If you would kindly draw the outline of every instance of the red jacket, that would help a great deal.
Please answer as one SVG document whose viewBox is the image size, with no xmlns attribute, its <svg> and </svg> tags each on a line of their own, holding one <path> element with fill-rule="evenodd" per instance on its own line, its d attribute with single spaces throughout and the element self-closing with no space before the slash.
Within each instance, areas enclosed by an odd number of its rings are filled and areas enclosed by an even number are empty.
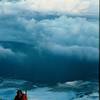
<svg viewBox="0 0 100 100">
<path fill-rule="evenodd" d="M 20 97 L 17 95 L 14 100 L 28 100 L 27 97 L 27 95 L 26 94 L 22 94 L 22 96 Z"/>
<path fill-rule="evenodd" d="M 27 96 L 28 95 L 24 94 L 23 93 L 22 100 L 28 100 L 27 97 Z"/>
</svg>

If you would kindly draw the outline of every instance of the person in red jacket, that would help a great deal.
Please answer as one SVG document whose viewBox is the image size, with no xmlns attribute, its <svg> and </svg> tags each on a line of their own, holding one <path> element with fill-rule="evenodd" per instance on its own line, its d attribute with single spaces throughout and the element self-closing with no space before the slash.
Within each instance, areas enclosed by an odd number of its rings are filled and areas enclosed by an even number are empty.
<svg viewBox="0 0 100 100">
<path fill-rule="evenodd" d="M 22 100 L 28 100 L 27 97 L 27 93 L 28 92 L 22 94 Z"/>
<path fill-rule="evenodd" d="M 17 95 L 16 95 L 14 100 L 29 100 L 27 98 L 27 94 L 22 92 L 23 91 L 19 90 L 17 91 Z"/>
</svg>

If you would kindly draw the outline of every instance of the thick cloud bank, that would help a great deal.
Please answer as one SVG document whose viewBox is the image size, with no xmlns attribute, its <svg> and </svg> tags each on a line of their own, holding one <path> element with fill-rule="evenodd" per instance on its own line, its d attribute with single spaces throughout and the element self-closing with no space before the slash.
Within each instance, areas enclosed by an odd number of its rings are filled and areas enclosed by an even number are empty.
<svg viewBox="0 0 100 100">
<path fill-rule="evenodd" d="M 62 7 L 63 12 L 59 10 L 59 6 L 57 9 L 60 11 L 57 11 L 53 2 L 59 3 L 56 1 L 58 0 L 52 0 L 47 2 L 52 4 L 52 8 L 48 8 L 46 12 L 45 11 L 45 7 L 41 8 L 44 4 L 40 5 L 40 9 L 34 8 L 35 6 L 37 7 L 35 4 L 39 4 L 40 0 L 30 2 L 29 0 L 14 2 L 8 0 L 6 1 L 0 1 L 0 68 L 2 71 L 1 75 L 7 74 L 9 76 L 15 75 L 16 77 L 15 73 L 18 73 L 17 77 L 24 78 L 22 77 L 29 79 L 37 81 L 48 81 L 48 76 L 49 78 L 50 76 L 49 81 L 60 81 L 60 79 L 63 81 L 69 80 L 77 78 L 78 79 L 85 79 L 88 74 L 88 78 L 97 75 L 98 62 L 99 58 L 99 21 L 97 18 L 98 15 L 95 9 L 97 9 L 95 5 L 98 5 L 95 3 L 92 9 L 92 7 L 94 0 L 86 1 L 84 1 L 83 6 L 79 6 L 76 10 L 77 10 L 75 14 L 73 9 L 69 15 L 70 8 L 68 11 L 68 4 L 66 10 L 67 8 L 66 14 L 65 12 L 63 8 Z M 13 72 L 5 71 L 5 68 L 10 69 L 8 68 L 12 68 Z M 65 0 L 70 6 L 70 2 L 75 2 L 73 0 L 69 1 L 70 0 Z M 80 5 L 81 0 L 77 0 L 78 5 Z M 22 74 L 23 68 L 26 68 L 23 70 L 28 70 Z M 72 3 L 73 7 L 77 6 Z M 86 76 L 83 76 L 84 73 L 86 73 Z M 44 3 L 48 1 L 44 0 Z M 92 4 L 89 2 L 92 1 Z M 87 69 L 91 69 L 91 71 L 89 70 Z M 78 72 L 80 76 L 77 74 Z M 34 4 L 32 7 L 33 2 Z M 26 6 L 27 3 L 27 8 Z M 84 8 L 79 8 L 82 7 Z M 37 74 L 39 73 L 40 75 Z M 31 77 L 29 76 L 32 75 Z"/>
<path fill-rule="evenodd" d="M 11 15 L 9 19 L 9 17 L 5 18 L 1 18 L 0 23 L 1 23 L 0 28 L 0 40 L 9 41 L 14 41 L 23 42 L 35 45 L 36 48 L 40 50 L 45 49 L 46 49 L 55 53 L 67 55 L 79 55 L 80 57 L 85 56 L 89 59 L 98 59 L 98 55 L 99 49 L 98 51 L 99 41 L 99 30 L 98 21 L 92 21 L 85 18 L 76 17 L 74 18 L 65 16 L 61 16 L 53 19 L 43 19 L 39 21 L 33 18 L 28 19 L 27 17 L 20 17 L 18 16 L 13 18 Z M 93 56 L 95 57 L 90 57 Z"/>
</svg>

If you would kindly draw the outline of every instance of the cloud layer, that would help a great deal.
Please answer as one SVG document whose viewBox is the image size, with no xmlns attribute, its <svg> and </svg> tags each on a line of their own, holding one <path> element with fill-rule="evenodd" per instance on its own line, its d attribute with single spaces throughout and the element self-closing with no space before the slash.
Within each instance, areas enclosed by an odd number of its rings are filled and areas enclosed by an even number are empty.
<svg viewBox="0 0 100 100">
<path fill-rule="evenodd" d="M 42 3 L 41 0 L 20 0 L 18 1 L 14 0 L 16 1 L 8 0 L 1 0 L 0 5 L 0 12 L 6 13 L 10 13 L 14 11 L 14 13 L 18 12 L 18 9 L 21 9 L 41 12 L 41 11 L 44 12 L 49 12 L 47 11 L 53 12 L 51 11 L 56 12 L 60 12 L 64 13 L 77 14 L 93 15 L 98 15 L 99 11 L 99 0 L 75 0 L 76 1 L 72 0 L 48 0 L 50 1 L 46 0 L 42 0 Z M 16 9 L 16 11 L 13 10 Z"/>
<path fill-rule="evenodd" d="M 0 74 L 1 75 L 6 75 L 6 74 L 10 75 L 15 75 L 16 71 L 18 73 L 17 77 L 22 77 L 33 80 L 38 81 L 49 81 L 49 82 L 63 80 L 61 81 L 65 81 L 65 79 L 76 79 L 87 78 L 87 76 L 92 77 L 95 75 L 97 78 L 97 71 L 99 56 L 99 21 L 97 17 L 98 15 L 98 1 L 96 2 L 93 0 L 52 0 L 46 1 L 48 0 L 43 0 L 42 3 L 38 0 L 18 0 L 20 1 L 4 0 L 6 1 L 1 0 L 0 3 L 0 69 L 4 71 Z M 13 71 L 11 72 L 8 70 L 5 71 L 5 68 L 12 68 Z M 20 72 L 23 71 L 23 66 L 25 70 L 24 74 Z M 86 73 L 86 76 L 83 76 L 84 73 Z M 34 78 L 30 75 L 33 75 L 34 73 Z M 87 69 L 91 69 L 91 71 L 89 70 Z M 31 72 L 29 71 L 32 70 Z M 49 80 L 48 79 L 50 76 Z"/>
<path fill-rule="evenodd" d="M 8 62 L 10 61 L 11 62 L 12 61 L 12 63 L 16 63 L 16 64 L 19 63 L 20 64 L 23 63 L 24 60 L 25 60 L 25 58 L 28 57 L 24 53 L 21 52 L 15 52 L 11 48 L 4 48 L 4 47 L 0 46 L 0 62 L 2 62 L 2 61 L 7 61 Z M 7 60 L 8 60 L 8 61 Z M 2 65 L 1 65 L 2 66 Z"/>
<path fill-rule="evenodd" d="M 69 55 L 68 52 L 68 51 L 72 51 L 72 53 L 76 53 L 76 49 L 79 56 L 80 55 L 84 55 L 83 53 L 84 51 L 85 55 L 90 55 L 89 59 L 93 58 L 90 56 L 92 55 L 93 57 L 95 52 L 95 56 L 94 58 L 98 59 L 98 57 L 99 49 L 98 51 L 99 45 L 99 31 L 98 20 L 90 20 L 86 18 L 78 17 L 69 17 L 61 15 L 62 16 L 56 17 L 53 18 L 55 19 L 48 19 L 36 20 L 33 15 L 33 18 L 27 18 L 26 16 L 20 17 L 22 16 L 15 16 L 13 19 L 13 16 L 1 17 L 0 24 L 1 22 L 0 29 L 0 40 L 7 41 L 14 41 L 23 42 L 35 45 L 35 47 L 39 49 L 40 50 L 45 49 L 56 52 L 61 50 L 61 52 L 64 52 Z M 75 48 L 75 49 L 72 48 L 76 47 Z M 89 52 L 89 54 L 86 53 Z"/>
</svg>

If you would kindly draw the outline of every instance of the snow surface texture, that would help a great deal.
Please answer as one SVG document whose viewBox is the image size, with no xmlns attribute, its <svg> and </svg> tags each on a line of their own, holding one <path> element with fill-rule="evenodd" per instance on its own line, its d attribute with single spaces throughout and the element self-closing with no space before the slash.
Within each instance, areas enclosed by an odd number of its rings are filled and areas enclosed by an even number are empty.
<svg viewBox="0 0 100 100">
<path fill-rule="evenodd" d="M 58 85 L 49 87 L 45 86 L 41 87 L 33 85 L 30 86 L 30 84 L 33 84 L 31 83 L 26 81 L 16 80 L 9 80 L 5 79 L 7 80 L 1 80 L 0 85 L 0 99 L 3 100 L 13 100 L 13 99 L 16 94 L 17 89 L 20 88 L 25 88 L 27 89 L 28 99 L 31 100 L 67 100 L 65 99 L 70 100 L 99 100 L 98 87 L 98 82 L 96 81 L 78 81 L 68 82 L 61 84 L 59 83 Z"/>
</svg>

